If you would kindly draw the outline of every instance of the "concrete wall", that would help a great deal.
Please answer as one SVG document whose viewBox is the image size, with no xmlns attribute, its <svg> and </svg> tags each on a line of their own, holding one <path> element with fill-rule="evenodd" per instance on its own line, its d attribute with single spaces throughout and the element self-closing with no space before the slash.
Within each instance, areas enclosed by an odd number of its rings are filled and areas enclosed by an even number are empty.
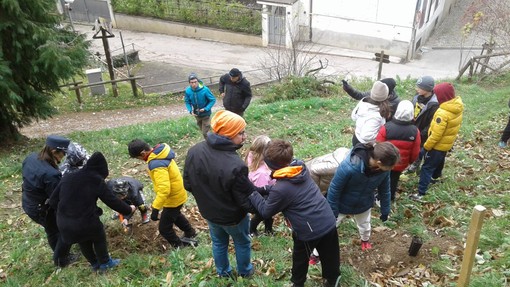
<svg viewBox="0 0 510 287">
<path fill-rule="evenodd" d="M 192 38 L 216 41 L 237 44 L 256 46 L 262 46 L 262 36 L 258 36 L 232 32 L 217 29 L 201 27 L 149 18 L 139 17 L 122 14 L 115 14 L 115 18 L 116 28 L 136 31 L 156 33 L 166 34 L 175 36 Z"/>
</svg>

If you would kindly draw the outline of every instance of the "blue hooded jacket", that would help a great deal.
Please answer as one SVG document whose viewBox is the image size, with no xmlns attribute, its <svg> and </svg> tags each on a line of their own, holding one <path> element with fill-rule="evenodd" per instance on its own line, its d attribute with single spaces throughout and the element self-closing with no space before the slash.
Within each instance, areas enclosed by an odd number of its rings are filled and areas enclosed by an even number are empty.
<svg viewBox="0 0 510 287">
<path fill-rule="evenodd" d="M 195 91 L 189 85 L 185 91 L 185 102 L 187 110 L 190 114 L 194 114 L 199 117 L 207 117 L 211 115 L 211 110 L 215 103 L 216 99 L 207 86 L 205 86 L 199 79 L 199 84 Z M 200 108 L 205 110 L 203 112 L 199 112 Z"/>
<path fill-rule="evenodd" d="M 366 148 L 362 145 L 357 145 L 351 151 L 349 156 L 341 162 L 335 173 L 328 190 L 327 195 L 327 199 L 336 218 L 340 214 L 360 214 L 366 211 L 372 207 L 374 202 L 374 192 L 377 188 L 381 206 L 381 215 L 389 215 L 390 209 L 390 171 L 371 173 L 367 173 L 368 163 L 366 152 Z"/>
</svg>

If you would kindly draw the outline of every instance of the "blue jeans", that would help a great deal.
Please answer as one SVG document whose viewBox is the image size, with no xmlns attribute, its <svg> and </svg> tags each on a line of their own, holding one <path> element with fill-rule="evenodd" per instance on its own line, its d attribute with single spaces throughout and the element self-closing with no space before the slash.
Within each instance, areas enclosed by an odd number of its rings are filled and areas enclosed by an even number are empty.
<svg viewBox="0 0 510 287">
<path fill-rule="evenodd" d="M 436 179 L 441 177 L 443 168 L 445 163 L 446 151 L 439 151 L 432 149 L 432 150 L 424 154 L 424 162 L 422 166 L 420 174 L 420 178 L 418 187 L 418 191 L 420 195 L 425 195 L 427 191 L 429 185 L 433 178 Z"/>
<path fill-rule="evenodd" d="M 229 236 L 231 236 L 234 242 L 236 257 L 238 275 L 242 276 L 250 274 L 253 268 L 251 261 L 251 243 L 249 235 L 249 216 L 247 215 L 243 220 L 236 225 L 227 226 L 216 224 L 210 221 L 207 221 L 209 228 L 212 244 L 213 257 L 215 262 L 216 269 L 218 276 L 230 276 L 232 271 L 228 257 L 228 252 Z"/>
</svg>

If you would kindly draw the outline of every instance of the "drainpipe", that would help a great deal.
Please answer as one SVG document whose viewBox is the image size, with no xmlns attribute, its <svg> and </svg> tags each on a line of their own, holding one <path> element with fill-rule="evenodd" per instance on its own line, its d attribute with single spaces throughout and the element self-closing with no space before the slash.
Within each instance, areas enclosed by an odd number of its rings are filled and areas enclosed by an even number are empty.
<svg viewBox="0 0 510 287">
<path fill-rule="evenodd" d="M 311 43 L 313 34 L 312 29 L 312 25 L 313 7 L 313 0 L 310 0 L 309 3 L 309 40 Z"/>
<path fill-rule="evenodd" d="M 416 18 L 419 7 L 418 8 L 419 0 L 416 0 L 415 10 L 413 18 L 412 32 L 411 41 L 409 45 L 410 49 L 407 54 L 408 54 L 407 57 L 406 61 L 410 61 L 409 60 L 414 58 L 416 41 L 416 29 L 417 31 L 416 24 Z"/>
</svg>

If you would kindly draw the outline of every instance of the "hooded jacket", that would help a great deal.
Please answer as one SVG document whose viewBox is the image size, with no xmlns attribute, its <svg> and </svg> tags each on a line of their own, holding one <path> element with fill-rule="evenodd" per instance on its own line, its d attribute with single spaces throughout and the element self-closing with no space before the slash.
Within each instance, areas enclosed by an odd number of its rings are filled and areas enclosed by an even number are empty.
<svg viewBox="0 0 510 287">
<path fill-rule="evenodd" d="M 337 169 L 340 164 L 346 157 L 350 153 L 350 149 L 346 148 L 337 148 L 333 153 L 329 153 L 325 155 L 318 157 L 314 158 L 306 163 L 307 169 L 309 170 L 311 177 L 318 186 L 323 194 L 326 194 L 330 183 Z"/>
<path fill-rule="evenodd" d="M 381 128 L 376 138 L 376 142 L 381 142 L 388 141 L 395 145 L 398 148 L 400 156 L 400 161 L 394 166 L 393 171 L 401 172 L 411 163 L 415 161 L 418 157 L 420 150 L 421 139 L 419 129 L 413 124 L 413 105 L 408 101 L 403 101 L 402 103 L 408 102 L 406 103 L 410 106 L 399 106 L 393 119 L 382 127 Z"/>
<path fill-rule="evenodd" d="M 152 204 L 153 208 L 160 210 L 165 207 L 172 208 L 177 207 L 183 204 L 187 201 L 187 193 L 184 188 L 182 176 L 174 159 L 175 158 L 175 154 L 171 148 L 165 143 L 162 143 L 155 146 L 147 159 L 148 168 L 150 177 L 153 183 L 153 188 L 156 196 Z"/>
<path fill-rule="evenodd" d="M 266 200 L 257 192 L 253 192 L 249 198 L 252 204 L 262 217 L 269 218 L 281 211 L 290 224 L 295 236 L 302 241 L 308 241 L 320 238 L 335 228 L 336 220 L 325 198 L 321 193 L 319 188 L 311 178 L 309 173 L 304 163 L 300 161 L 294 161 L 291 165 L 274 171 L 272 177 L 277 180 L 273 186 L 267 187 L 269 194 Z"/>
<path fill-rule="evenodd" d="M 243 145 L 236 145 L 228 138 L 209 131 L 206 140 L 199 143 L 189 149 L 186 158 L 184 170 L 184 185 L 189 192 L 194 196 L 201 215 L 207 220 L 219 225 L 235 225 L 245 218 L 250 207 L 247 203 L 249 194 L 243 193 L 234 189 L 235 175 L 240 174 L 248 175 L 248 168 L 236 151 Z"/>
<path fill-rule="evenodd" d="M 367 148 L 362 144 L 357 144 L 351 151 L 345 160 L 338 167 L 329 187 L 327 195 L 327 199 L 336 218 L 340 214 L 360 214 L 373 207 L 374 199 L 374 190 L 377 189 L 379 198 L 381 203 L 381 215 L 389 215 L 390 211 L 390 171 L 373 173 L 369 169 L 369 158 Z"/>
<path fill-rule="evenodd" d="M 369 104 L 364 97 L 357 105 L 354 109 L 351 114 L 351 118 L 355 121 L 355 134 L 360 143 L 366 143 L 374 141 L 378 133 L 380 128 L 384 125 L 386 121 L 380 114 L 378 106 L 370 103 Z"/>
<path fill-rule="evenodd" d="M 449 151 L 453 146 L 461 126 L 463 115 L 464 106 L 462 100 L 459 96 L 457 96 L 451 100 L 442 103 L 439 108 L 435 113 L 428 132 L 428 138 L 423 146 L 425 150 L 429 151 L 433 149 L 440 151 Z"/>
<path fill-rule="evenodd" d="M 185 91 L 185 104 L 187 109 L 190 114 L 194 114 L 200 117 L 207 117 L 211 115 L 211 110 L 215 103 L 216 99 L 207 86 L 206 86 L 199 80 L 198 86 L 194 91 L 191 86 L 188 86 Z M 204 109 L 203 113 L 199 111 L 200 109 Z"/>
<path fill-rule="evenodd" d="M 132 212 L 130 206 L 119 199 L 109 190 L 104 180 L 108 175 L 108 165 L 102 153 L 96 152 L 90 158 L 85 166 L 81 169 L 64 177 L 51 196 L 49 202 L 51 207 L 57 210 L 57 224 L 64 242 L 71 244 L 91 240 L 104 231 L 103 225 L 100 219 L 100 215 L 104 212 L 97 205 L 97 200 L 100 199 L 109 207 L 122 214 L 128 214 Z"/>
<path fill-rule="evenodd" d="M 380 81 L 384 83 L 388 86 L 389 91 L 388 100 L 390 104 L 391 114 L 392 118 L 395 113 L 397 109 L 400 99 L 394 89 L 395 89 L 396 84 L 394 80 L 389 78 L 385 78 Z M 354 99 L 358 100 L 358 101 L 362 99 L 370 96 L 370 91 L 362 92 L 353 88 L 350 84 L 346 83 L 343 86 L 344 91 L 350 96 Z"/>
<path fill-rule="evenodd" d="M 223 105 L 225 109 L 235 113 L 241 113 L 245 111 L 249 105 L 252 97 L 252 93 L 250 83 L 241 72 L 240 78 L 238 82 L 232 82 L 228 73 L 220 77 L 219 88 L 219 93 L 225 93 L 223 100 Z"/>
<path fill-rule="evenodd" d="M 428 135 L 428 131 L 433 117 L 439 106 L 436 94 L 432 94 L 430 97 L 426 98 L 416 94 L 412 101 L 414 108 L 414 123 L 418 128 L 420 132 L 422 146 L 426 142 Z"/>
</svg>

